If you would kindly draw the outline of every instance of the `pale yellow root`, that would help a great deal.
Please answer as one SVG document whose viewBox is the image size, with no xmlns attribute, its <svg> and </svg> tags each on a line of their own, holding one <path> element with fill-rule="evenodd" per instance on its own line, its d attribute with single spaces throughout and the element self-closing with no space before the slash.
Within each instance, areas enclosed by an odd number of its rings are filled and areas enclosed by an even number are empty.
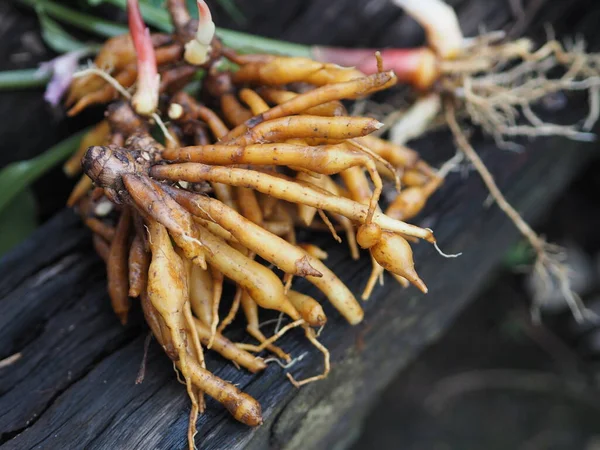
<svg viewBox="0 0 600 450">
<path fill-rule="evenodd" d="M 276 176 L 264 173 L 242 169 L 217 166 L 209 166 L 197 163 L 187 163 L 185 164 L 174 164 L 167 166 L 154 166 L 151 170 L 152 176 L 160 179 L 183 180 L 191 182 L 214 181 L 236 186 L 249 187 L 265 194 L 294 203 L 302 203 L 320 209 L 343 215 L 356 222 L 366 223 L 369 212 L 368 207 L 348 199 L 325 193 L 297 183 L 280 175 Z M 383 229 L 423 239 L 433 243 L 435 239 L 431 230 L 422 228 L 393 219 L 375 210 L 372 220 Z"/>
<path fill-rule="evenodd" d="M 211 349 L 222 355 L 225 358 L 235 362 L 253 373 L 263 370 L 267 366 L 262 360 L 247 352 L 238 348 L 233 342 L 229 341 L 226 337 L 219 333 L 213 334 L 209 327 L 200 321 L 196 319 L 194 323 L 195 323 L 199 338 L 204 345 L 207 345 L 210 339 L 212 339 L 212 345 Z"/>
<path fill-rule="evenodd" d="M 249 145 L 258 143 L 279 142 L 289 139 L 306 138 L 347 139 L 364 136 L 381 128 L 382 124 L 375 119 L 349 116 L 327 117 L 303 115 L 297 115 L 263 122 L 250 129 L 244 134 L 232 140 L 228 140 L 225 136 L 220 142 L 235 145 Z"/>
<path fill-rule="evenodd" d="M 401 276 L 407 279 L 423 292 L 427 294 L 427 288 L 414 269 L 414 264 L 410 244 L 402 237 L 397 234 L 387 232 L 383 232 L 381 238 L 370 250 L 372 255 L 375 259 L 384 269 Z"/>
<path fill-rule="evenodd" d="M 239 95 L 241 100 L 249 107 L 253 115 L 258 115 L 270 109 L 268 105 L 255 91 L 245 88 L 240 91 Z"/>
<path fill-rule="evenodd" d="M 256 303 L 247 293 L 243 293 L 241 299 L 242 308 L 243 308 L 247 323 L 246 329 L 249 334 L 261 343 L 265 342 L 267 339 L 260 330 L 259 325 L 258 307 Z M 265 348 L 280 358 L 288 362 L 291 360 L 290 355 L 274 344 L 268 344 Z"/>
<path fill-rule="evenodd" d="M 209 272 L 196 265 L 192 265 L 189 283 L 189 292 L 191 308 L 195 316 L 201 320 L 205 325 L 209 326 L 212 321 L 212 313 L 210 301 L 214 294 L 213 280 Z"/>
<path fill-rule="evenodd" d="M 263 350 L 275 342 L 281 337 L 288 331 L 293 328 L 303 325 L 305 323 L 303 319 L 299 319 L 290 323 L 283 327 L 276 333 L 261 343 L 260 345 L 256 346 L 245 344 L 240 343 L 236 344 L 239 348 L 249 351 L 255 352 L 259 352 Z"/>
<path fill-rule="evenodd" d="M 313 298 L 309 296 L 293 290 L 288 290 L 288 297 L 292 303 L 300 313 L 302 317 L 310 326 L 317 327 L 321 327 L 326 324 L 327 318 L 320 304 Z"/>
<path fill-rule="evenodd" d="M 351 292 L 334 273 L 329 270 L 320 260 L 309 255 L 301 249 L 270 233 L 249 221 L 217 200 L 206 197 L 171 189 L 170 194 L 196 215 L 202 215 L 213 218 L 223 227 L 232 233 L 241 244 L 288 273 L 304 276 L 324 293 L 335 307 L 350 323 L 355 324 L 361 322 L 363 315 L 363 311 Z"/>
<path fill-rule="evenodd" d="M 199 393 L 196 386 L 192 385 L 192 376 L 189 368 L 191 364 L 198 364 L 188 354 L 187 338 L 183 338 L 182 331 L 191 339 L 190 332 L 196 335 L 195 328 L 189 329 L 189 323 L 184 314 L 187 305 L 189 305 L 187 280 L 185 267 L 181 259 L 173 249 L 169 236 L 165 227 L 154 220 L 149 220 L 148 225 L 150 233 L 150 244 L 152 256 L 149 272 L 147 293 L 150 301 L 162 318 L 168 329 L 166 333 L 170 335 L 175 350 L 178 356 L 178 365 L 185 379 L 188 394 L 192 402 L 191 420 L 194 420 L 200 408 Z M 191 421 L 189 430 L 192 440 L 195 433 L 195 421 Z"/>
<path fill-rule="evenodd" d="M 224 278 L 223 274 L 214 268 L 210 267 L 213 288 L 213 292 L 211 309 L 211 313 L 212 319 L 210 325 L 211 335 L 207 346 L 208 350 L 212 348 L 214 338 L 216 334 L 218 325 L 219 319 L 218 311 L 223 289 Z"/>
<path fill-rule="evenodd" d="M 235 293 L 232 303 L 231 307 L 226 317 L 222 320 L 217 329 L 217 333 L 222 333 L 226 327 L 230 325 L 235 318 L 239 309 L 241 298 L 243 294 L 243 289 L 238 286 Z"/>
<path fill-rule="evenodd" d="M 330 371 L 330 356 L 329 352 L 326 347 L 321 344 L 317 339 L 314 330 L 305 325 L 304 327 L 306 336 L 309 340 L 317 349 L 323 353 L 324 359 L 324 368 L 323 372 L 319 375 L 311 377 L 298 381 L 289 373 L 285 374 L 293 385 L 298 388 L 303 385 L 326 378 Z"/>
</svg>

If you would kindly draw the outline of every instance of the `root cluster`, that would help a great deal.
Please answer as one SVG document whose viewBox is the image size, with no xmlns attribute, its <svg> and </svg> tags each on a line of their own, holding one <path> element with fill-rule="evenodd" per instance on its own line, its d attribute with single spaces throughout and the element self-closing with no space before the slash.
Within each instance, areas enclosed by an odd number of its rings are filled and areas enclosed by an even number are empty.
<svg viewBox="0 0 600 450">
<path fill-rule="evenodd" d="M 444 90 L 448 91 L 461 103 L 461 107 L 473 123 L 481 126 L 485 132 L 494 137 L 500 147 L 512 147 L 510 140 L 517 136 L 531 137 L 556 135 L 578 140 L 594 140 L 594 135 L 588 132 L 597 120 L 600 113 L 600 55 L 586 53 L 584 41 L 574 43 L 567 48 L 555 40 L 551 40 L 535 51 L 529 38 L 503 43 L 494 42 L 503 35 L 492 34 L 474 39 L 456 60 L 442 62 L 442 82 Z M 560 95 L 569 91 L 587 91 L 589 96 L 589 113 L 582 123 L 578 120 L 568 124 L 547 123 L 534 111 L 535 106 L 554 95 Z"/>
<path fill-rule="evenodd" d="M 106 262 L 109 295 L 116 315 L 125 324 L 133 300 L 138 298 L 151 331 L 181 374 L 192 402 L 189 437 L 192 446 L 197 414 L 204 409 L 203 393 L 220 401 L 237 420 L 252 426 L 262 422 L 259 402 L 216 376 L 205 367 L 203 352 L 211 349 L 251 372 L 259 372 L 273 358 L 282 364 L 292 362 L 292 356 L 276 344 L 277 339 L 292 328 L 302 328 L 305 336 L 324 356 L 323 373 L 301 381 L 287 375 L 296 386 L 325 377 L 329 370 L 329 355 L 316 333 L 328 320 L 319 300 L 293 289 L 293 277 L 303 277 L 313 284 L 350 324 L 360 323 L 364 311 L 352 293 L 323 261 L 328 254 L 310 242 L 296 242 L 297 227 L 331 233 L 336 240 L 346 239 L 353 259 L 359 258 L 360 248 L 368 250 L 374 266 L 362 297 L 366 299 L 386 269 L 405 287 L 411 283 L 424 292 L 428 291 L 415 270 L 410 242 L 422 239 L 435 243 L 432 231 L 405 223 L 422 209 L 427 199 L 440 185 L 441 179 L 414 151 L 370 135 L 382 125 L 374 118 L 349 116 L 341 101 L 361 98 L 396 84 L 395 73 L 381 71 L 368 77 L 356 70 L 300 58 L 237 54 L 213 39 L 207 61 L 202 66 L 206 74 L 198 96 L 185 89 L 199 68 L 183 60 L 184 46 L 194 25 L 175 2 L 169 2 L 177 31 L 172 35 L 151 35 L 161 80 L 159 108 L 154 116 L 137 115 L 126 95 L 119 98 L 119 87 L 132 87 L 137 75 L 135 51 L 128 35 L 109 40 L 94 62 L 107 76 L 92 72 L 75 79 L 67 99 L 71 116 L 96 103 L 108 103 L 105 118 L 83 140 L 80 151 L 64 166 L 69 175 L 85 172 L 69 199 L 93 234 L 95 249 Z M 241 306 L 253 344 L 232 343 L 224 334 Z M 269 337 L 260 329 L 260 312 L 264 309 L 276 310 L 290 319 L 288 324 Z M 378 204 L 384 177 L 394 181 L 399 193 L 384 212 Z M 234 284 L 236 291 L 229 314 L 220 318 L 219 307 L 225 282 Z M 233 71 L 219 71 L 223 58 L 238 67 Z M 163 140 L 156 118 L 167 123 Z M 263 360 L 258 353 L 267 352 L 273 356 Z"/>
</svg>

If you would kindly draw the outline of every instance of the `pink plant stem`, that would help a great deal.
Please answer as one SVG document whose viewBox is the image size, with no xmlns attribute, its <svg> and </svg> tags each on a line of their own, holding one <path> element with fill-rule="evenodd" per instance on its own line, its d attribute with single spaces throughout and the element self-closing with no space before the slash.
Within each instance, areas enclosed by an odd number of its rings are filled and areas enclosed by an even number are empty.
<svg viewBox="0 0 600 450">
<path fill-rule="evenodd" d="M 156 108 L 158 103 L 159 83 L 160 77 L 157 70 L 157 66 L 155 54 L 149 30 L 144 24 L 140 10 L 138 0 L 127 0 L 128 21 L 130 32 L 137 55 L 137 61 L 138 75 L 136 92 L 132 100 L 135 110 L 140 114 L 149 115 L 153 113 Z"/>
<path fill-rule="evenodd" d="M 437 66 L 437 59 L 434 53 L 427 47 L 407 49 L 394 48 L 379 50 L 383 61 L 383 70 L 394 70 L 400 83 L 409 83 L 420 89 L 428 89 L 437 79 L 439 74 Z M 372 74 L 378 71 L 377 62 L 375 55 L 377 49 L 358 49 L 327 47 L 318 47 L 313 47 L 313 54 L 316 59 L 323 62 L 328 62 L 344 66 L 352 66 L 366 74 Z"/>
<path fill-rule="evenodd" d="M 204 0 L 197 0 L 197 4 L 199 16 L 199 22 L 201 25 L 205 25 L 208 23 L 212 22 L 212 17 L 211 12 L 207 4 Z"/>
</svg>

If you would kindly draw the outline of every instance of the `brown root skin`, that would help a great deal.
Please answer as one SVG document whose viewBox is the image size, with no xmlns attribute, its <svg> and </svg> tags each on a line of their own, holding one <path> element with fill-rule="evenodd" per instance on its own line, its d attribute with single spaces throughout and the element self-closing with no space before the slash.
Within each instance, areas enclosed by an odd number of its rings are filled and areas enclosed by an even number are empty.
<svg viewBox="0 0 600 450">
<path fill-rule="evenodd" d="M 364 77 L 363 73 L 352 68 L 346 68 L 331 64 L 326 64 L 318 62 L 308 58 L 278 56 L 266 62 L 250 63 L 243 65 L 233 76 L 233 82 L 237 84 L 242 83 L 249 83 L 273 85 L 283 85 L 298 82 L 305 82 L 319 86 L 332 83 L 348 81 L 352 79 Z"/>
<path fill-rule="evenodd" d="M 87 175 L 83 175 L 73 189 L 67 201 L 67 206 L 72 207 L 76 205 L 93 187 L 93 182 Z"/>
<path fill-rule="evenodd" d="M 291 83 L 304 81 L 310 74 L 315 72 L 322 68 L 323 64 L 307 58 L 289 57 L 276 57 L 266 62 L 249 63 L 244 65 L 233 75 L 232 79 L 234 83 L 254 83 L 259 84 L 282 85 Z"/>
<path fill-rule="evenodd" d="M 128 136 L 139 130 L 143 130 L 148 131 L 148 123 L 136 114 L 130 104 L 126 101 L 120 100 L 121 101 L 114 102 L 107 106 L 105 114 L 108 122 L 113 133 L 119 133 L 123 135 Z"/>
<path fill-rule="evenodd" d="M 189 120 L 200 119 L 207 123 L 215 138 L 219 139 L 227 134 L 229 130 L 222 120 L 214 111 L 199 103 L 193 97 L 181 90 L 171 98 L 171 105 L 179 105 L 181 109 L 178 107 L 174 108 L 170 108 L 170 118 L 182 124 Z"/>
<path fill-rule="evenodd" d="M 421 186 L 412 186 L 402 190 L 392 202 L 386 211 L 386 215 L 399 220 L 409 220 L 416 216 L 423 208 L 429 198 L 440 185 L 443 180 L 439 178 L 434 178 Z"/>
<path fill-rule="evenodd" d="M 322 249 L 314 244 L 308 243 L 299 243 L 298 246 L 303 249 L 306 253 L 320 260 L 324 260 L 328 258 L 328 253 L 326 252 Z"/>
<path fill-rule="evenodd" d="M 102 237 L 106 241 L 111 243 L 114 238 L 115 232 L 115 228 L 96 218 L 92 217 L 87 217 L 89 218 L 84 218 L 84 222 L 89 229 L 94 233 Z"/>
<path fill-rule="evenodd" d="M 136 298 L 146 289 L 148 273 L 148 269 L 150 264 L 150 254 L 145 250 L 143 240 L 137 233 L 130 246 L 128 262 L 129 288 L 129 297 Z"/>
<path fill-rule="evenodd" d="M 166 5 L 177 35 L 180 36 L 183 34 L 187 33 L 186 27 L 194 24 L 190 23 L 192 20 L 190 15 L 185 0 L 167 0 Z M 191 30 L 192 36 L 193 36 L 195 30 Z M 185 42 L 187 42 L 188 38 Z"/>
<path fill-rule="evenodd" d="M 115 147 L 107 146 L 93 146 L 88 149 L 83 158 L 82 165 L 84 171 L 94 182 L 98 186 L 104 189 L 108 197 L 116 203 L 123 203 L 121 196 L 126 195 L 126 190 L 121 177 L 125 174 L 135 174 L 143 171 L 143 166 L 136 161 L 132 153 Z"/>
<path fill-rule="evenodd" d="M 220 106 L 225 119 L 228 124 L 235 127 L 242 124 L 252 118 L 252 113 L 240 103 L 234 94 L 230 92 L 226 92 L 220 98 Z"/>
<path fill-rule="evenodd" d="M 203 82 L 203 87 L 208 95 L 215 98 L 219 98 L 227 93 L 232 93 L 234 90 L 231 80 L 231 74 L 227 72 L 219 72 L 211 70 L 208 75 Z"/>
<path fill-rule="evenodd" d="M 80 99 L 77 102 L 67 113 L 68 116 L 73 117 L 92 105 L 106 103 L 116 98 L 118 93 L 114 85 L 106 83 L 100 89 L 86 94 Z M 134 64 L 130 64 L 123 70 L 115 75 L 114 78 L 115 82 L 124 88 L 130 88 L 134 83 L 137 76 L 137 71 Z"/>
<path fill-rule="evenodd" d="M 142 130 L 138 130 L 127 138 L 125 145 L 129 150 L 140 152 L 141 156 L 141 161 L 139 157 L 138 159 L 144 166 L 152 162 L 156 162 L 162 159 L 162 154 L 165 149 L 165 147 L 154 139 L 147 131 Z"/>
<path fill-rule="evenodd" d="M 109 243 L 104 240 L 100 235 L 94 233 L 93 238 L 93 245 L 96 252 L 105 263 L 108 261 L 110 251 L 110 247 Z"/>
<path fill-rule="evenodd" d="M 177 244 L 183 251 L 188 259 L 204 268 L 206 266 L 204 253 L 205 249 L 201 241 L 195 237 L 195 227 L 191 215 L 168 195 L 163 190 L 160 185 L 146 176 L 131 174 L 124 174 L 123 181 L 132 204 L 137 207 L 139 211 L 166 227 Z"/>
<path fill-rule="evenodd" d="M 198 70 L 196 67 L 187 65 L 170 68 L 160 72 L 160 85 L 159 92 L 169 94 L 173 94 L 184 88 L 191 80 Z"/>
<path fill-rule="evenodd" d="M 278 310 L 290 316 L 293 320 L 297 320 L 300 316 L 284 294 L 284 288 L 279 279 L 273 272 L 229 246 L 226 242 L 217 237 L 201 226 L 197 226 L 198 236 L 208 250 L 206 257 L 208 262 L 229 278 L 233 280 L 249 292 L 253 299 L 263 308 Z"/>
<path fill-rule="evenodd" d="M 255 117 L 270 109 L 265 100 L 252 89 L 244 88 L 239 92 L 239 96 L 242 101 L 249 107 L 252 113 Z"/>
<path fill-rule="evenodd" d="M 110 250 L 107 261 L 107 270 L 108 290 L 112 306 L 115 313 L 124 326 L 127 321 L 128 312 L 130 308 L 128 293 L 129 288 L 128 284 L 128 246 L 129 234 L 131 226 L 131 212 L 129 208 L 124 208 L 122 212 L 116 228 L 115 236 L 111 244 Z"/>
<path fill-rule="evenodd" d="M 357 139 L 359 142 L 367 147 L 375 153 L 391 163 L 394 167 L 401 168 L 407 168 L 414 167 L 420 160 L 419 154 L 415 151 L 404 146 L 398 145 L 374 136 L 365 136 Z"/>
<path fill-rule="evenodd" d="M 263 215 L 254 190 L 240 187 L 236 190 L 237 194 L 237 201 L 241 214 L 250 221 L 261 226 L 263 225 Z"/>
</svg>

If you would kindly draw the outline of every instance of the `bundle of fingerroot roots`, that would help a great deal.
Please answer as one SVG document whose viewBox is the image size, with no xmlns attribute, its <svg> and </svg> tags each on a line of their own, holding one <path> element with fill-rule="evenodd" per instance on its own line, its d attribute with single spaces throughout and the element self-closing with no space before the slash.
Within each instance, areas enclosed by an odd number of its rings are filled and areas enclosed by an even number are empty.
<svg viewBox="0 0 600 450">
<path fill-rule="evenodd" d="M 344 235 L 352 258 L 359 259 L 360 247 L 370 253 L 373 271 L 365 274 L 364 300 L 387 270 L 404 286 L 412 284 L 425 293 L 427 288 L 414 269 L 411 243 L 422 239 L 435 244 L 433 232 L 404 222 L 415 216 L 442 181 L 414 151 L 370 135 L 382 125 L 372 118 L 350 116 L 341 101 L 357 99 L 393 86 L 397 80 L 393 71 L 381 71 L 367 76 L 355 69 L 294 57 L 237 53 L 220 45 L 206 4 L 199 2 L 200 20 L 193 20 L 181 1 L 168 2 L 175 29 L 173 34 L 150 34 L 144 25 L 136 2 L 129 2 L 130 34 L 108 40 L 95 59 L 95 66 L 76 76 L 65 99 L 71 116 L 94 104 L 107 104 L 105 116 L 83 139 L 80 150 L 65 164 L 65 171 L 73 176 L 84 171 L 69 200 L 93 233 L 94 248 L 106 263 L 109 294 L 115 314 L 125 324 L 132 304 L 139 302 L 149 327 L 183 379 L 192 403 L 188 441 L 193 446 L 196 417 L 204 409 L 204 392 L 222 403 L 237 420 L 254 427 L 262 422 L 260 403 L 233 385 L 215 376 L 205 366 L 203 353 L 210 349 L 253 373 L 265 369 L 268 359 L 289 362 L 293 358 L 275 343 L 289 329 L 297 327 L 325 358 L 321 374 L 302 380 L 287 376 L 297 386 L 326 377 L 329 370 L 329 352 L 318 340 L 318 332 L 328 321 L 319 300 L 292 289 L 293 277 L 302 277 L 311 282 L 352 326 L 363 320 L 363 311 L 355 296 L 323 261 L 328 254 L 310 242 L 296 241 L 297 227 L 329 233 L 339 242 Z M 241 306 L 250 336 L 257 342 L 252 345 L 232 342 L 223 334 Z M 258 319 L 262 309 L 275 310 L 290 318 L 273 336 L 264 336 Z M 229 314 L 219 318 L 219 308 L 224 282 L 232 283 L 236 289 Z M 384 212 L 379 205 L 384 179 L 398 192 Z M 203 70 L 202 88 L 193 94 L 189 88 Z"/>
</svg>

